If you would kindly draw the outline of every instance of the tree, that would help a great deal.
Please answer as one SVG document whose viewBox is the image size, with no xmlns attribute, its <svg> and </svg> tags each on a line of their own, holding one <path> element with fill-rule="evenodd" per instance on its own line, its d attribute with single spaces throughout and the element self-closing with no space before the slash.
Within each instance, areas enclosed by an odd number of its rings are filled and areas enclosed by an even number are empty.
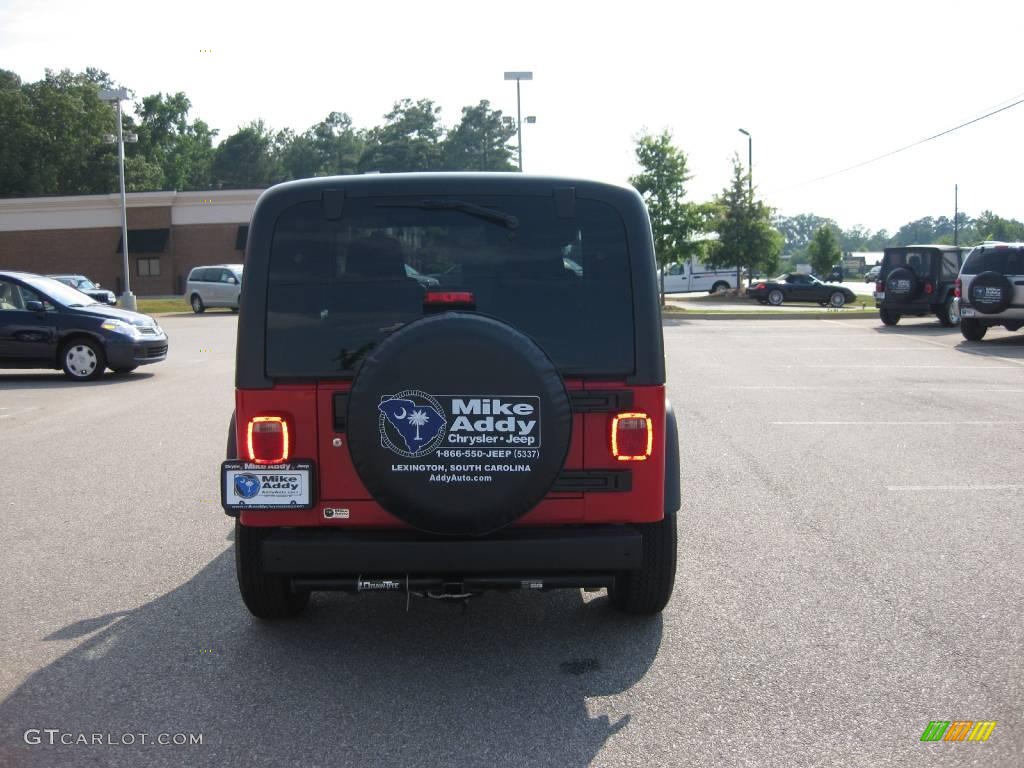
<svg viewBox="0 0 1024 768">
<path fill-rule="evenodd" d="M 212 175 L 218 188 L 236 189 L 247 188 L 263 188 L 283 180 L 284 175 L 277 157 L 272 151 L 274 140 L 273 136 L 262 120 L 257 120 L 242 128 L 227 138 L 217 147 L 212 166 Z"/>
<path fill-rule="evenodd" d="M 1014 242 L 1024 240 L 1024 223 L 1013 219 L 1006 219 L 995 214 L 987 209 L 977 219 L 974 224 L 974 241 L 978 242 L 989 240 L 1008 242 Z M 962 237 L 960 241 L 965 242 Z"/>
<path fill-rule="evenodd" d="M 116 186 L 116 165 L 110 162 L 110 147 L 103 144 L 103 135 L 116 131 L 114 111 L 98 97 L 99 87 L 112 85 L 106 73 L 90 69 L 83 73 L 46 70 L 44 79 L 33 83 L 22 83 L 13 72 L 0 72 L 0 189 L 0 194 L 30 196 L 53 194 L 82 194 L 111 192 Z"/>
<path fill-rule="evenodd" d="M 515 125 L 503 123 L 501 110 L 491 110 L 489 101 L 481 100 L 476 106 L 463 108 L 461 122 L 448 132 L 442 146 L 443 163 L 446 170 L 459 171 L 513 171 L 518 168 L 513 159 L 513 148 L 508 144 L 516 134 Z"/>
<path fill-rule="evenodd" d="M 819 275 L 827 275 L 831 269 L 842 257 L 836 229 L 833 224 L 826 224 L 817 229 L 807 249 L 807 255 L 814 272 Z"/>
<path fill-rule="evenodd" d="M 393 110 L 385 116 L 386 123 L 369 131 L 367 148 L 360 162 L 360 171 L 398 172 L 433 171 L 442 170 L 442 153 L 441 142 L 443 130 L 439 123 L 440 108 L 427 98 L 414 102 L 408 98 L 395 103 Z"/>
<path fill-rule="evenodd" d="M 629 180 L 644 198 L 651 223 L 657 262 L 662 271 L 661 288 L 661 300 L 664 305 L 664 267 L 693 255 L 701 247 L 694 239 L 694 235 L 702 231 L 702 214 L 706 213 L 705 209 L 684 202 L 685 184 L 691 177 L 687 172 L 687 159 L 684 152 L 673 145 L 671 133 L 665 129 L 658 137 L 644 132 L 636 141 L 635 154 L 642 171 Z"/>
<path fill-rule="evenodd" d="M 783 254 L 795 260 L 802 258 L 816 231 L 822 226 L 833 223 L 831 220 L 812 214 L 800 214 L 791 217 L 776 216 L 773 221 L 774 227 L 782 234 L 784 239 Z"/>
<path fill-rule="evenodd" d="M 183 91 L 172 95 L 154 94 L 143 98 L 135 107 L 139 119 L 137 152 L 161 169 L 162 185 L 155 188 L 181 190 L 209 188 L 212 182 L 212 165 L 215 152 L 212 143 L 215 133 L 203 120 L 187 121 L 191 103 Z"/>
<path fill-rule="evenodd" d="M 719 236 L 706 260 L 709 266 L 720 268 L 735 266 L 753 271 L 773 272 L 777 267 L 783 243 L 783 236 L 771 226 L 772 210 L 760 201 L 755 201 L 749 187 L 749 180 L 737 155 L 733 157 L 733 180 L 718 198 L 721 214 L 716 226 Z"/>
</svg>

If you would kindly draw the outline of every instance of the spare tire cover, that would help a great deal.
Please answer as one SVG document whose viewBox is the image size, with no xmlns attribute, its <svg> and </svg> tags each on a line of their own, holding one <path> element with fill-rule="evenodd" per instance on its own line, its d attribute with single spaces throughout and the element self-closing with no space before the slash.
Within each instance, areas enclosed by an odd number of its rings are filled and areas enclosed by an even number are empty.
<svg viewBox="0 0 1024 768">
<path fill-rule="evenodd" d="M 447 535 L 481 535 L 508 525 L 528 512 L 544 497 L 563 467 L 571 439 L 572 413 L 564 383 L 555 365 L 532 339 L 494 318 L 470 313 L 447 312 L 417 320 L 387 337 L 363 362 L 352 385 L 347 416 L 349 449 L 356 472 L 381 507 L 418 530 Z"/>
<path fill-rule="evenodd" d="M 1012 301 L 1014 293 L 1013 285 L 1005 275 L 992 271 L 986 271 L 978 275 L 971 281 L 969 291 L 970 304 L 980 312 L 986 314 L 997 314 L 1007 309 Z"/>
<path fill-rule="evenodd" d="M 902 300 L 912 299 L 916 296 L 919 286 L 919 281 L 917 276 L 912 270 L 905 267 L 899 267 L 890 272 L 885 281 L 885 288 L 886 298 L 890 297 Z"/>
</svg>

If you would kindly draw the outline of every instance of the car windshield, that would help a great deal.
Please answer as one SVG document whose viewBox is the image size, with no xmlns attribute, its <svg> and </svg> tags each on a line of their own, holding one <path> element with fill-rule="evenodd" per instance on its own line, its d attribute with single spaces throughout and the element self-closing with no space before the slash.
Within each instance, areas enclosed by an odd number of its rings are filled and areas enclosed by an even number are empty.
<svg viewBox="0 0 1024 768">
<path fill-rule="evenodd" d="M 28 276 L 23 278 L 24 282 L 57 303 L 67 307 L 74 307 L 91 306 L 99 303 L 93 298 L 55 279 L 38 276 Z"/>
<path fill-rule="evenodd" d="M 421 198 L 385 197 L 346 200 L 340 220 L 325 220 L 319 202 L 297 204 L 277 218 L 269 265 L 266 368 L 270 376 L 319 376 L 347 374 L 389 333 L 431 311 L 425 291 L 435 288 L 469 295 L 475 310 L 501 319 L 532 337 L 567 375 L 627 375 L 634 370 L 632 278 L 624 226 L 615 208 L 596 201 L 577 198 L 574 218 L 561 217 L 550 196 L 461 196 L 450 207 L 435 195 L 426 206 Z"/>
<path fill-rule="evenodd" d="M 79 278 L 73 278 L 69 284 L 73 287 L 79 290 L 93 290 L 98 287 L 89 279 L 83 277 Z"/>
</svg>

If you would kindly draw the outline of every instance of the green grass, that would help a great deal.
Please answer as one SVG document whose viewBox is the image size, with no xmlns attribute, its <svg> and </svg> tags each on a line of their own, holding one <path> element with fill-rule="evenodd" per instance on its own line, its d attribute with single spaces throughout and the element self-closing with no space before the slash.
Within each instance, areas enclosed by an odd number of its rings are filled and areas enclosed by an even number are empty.
<svg viewBox="0 0 1024 768">
<path fill-rule="evenodd" d="M 181 312 L 192 312 L 191 308 L 188 302 L 183 298 L 178 298 L 174 299 L 137 299 L 138 312 L 145 314 L 159 314 Z"/>
</svg>

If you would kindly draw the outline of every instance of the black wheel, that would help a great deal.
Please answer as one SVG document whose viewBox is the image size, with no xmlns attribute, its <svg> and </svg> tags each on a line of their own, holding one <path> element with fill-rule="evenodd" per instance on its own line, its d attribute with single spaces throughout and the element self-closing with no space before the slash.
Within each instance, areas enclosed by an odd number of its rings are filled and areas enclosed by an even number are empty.
<svg viewBox="0 0 1024 768">
<path fill-rule="evenodd" d="M 287 576 L 265 573 L 262 568 L 259 545 L 271 529 L 242 526 L 236 519 L 234 544 L 237 580 L 243 601 L 251 613 L 260 619 L 275 620 L 290 618 L 300 614 L 308 604 L 310 595 L 308 591 L 293 593 Z"/>
<path fill-rule="evenodd" d="M 846 302 L 846 295 L 840 291 L 834 291 L 829 298 L 829 305 L 835 308 L 841 308 Z"/>
<path fill-rule="evenodd" d="M 978 320 L 972 319 L 963 319 L 960 324 L 960 329 L 964 338 L 969 341 L 981 341 L 987 332 L 987 326 L 981 324 Z"/>
<path fill-rule="evenodd" d="M 118 374 L 127 374 L 132 372 L 139 367 L 136 365 L 131 365 L 131 366 L 112 368 L 111 370 Z"/>
<path fill-rule="evenodd" d="M 959 310 L 959 306 L 952 295 L 949 295 L 937 312 L 937 316 L 941 325 L 945 327 L 954 327 L 960 324 L 961 319 Z"/>
<path fill-rule="evenodd" d="M 723 291 L 728 290 L 729 286 L 726 282 L 720 281 L 714 284 L 710 290 L 709 294 L 716 294 Z"/>
<path fill-rule="evenodd" d="M 76 381 L 85 381 L 98 379 L 103 373 L 106 363 L 105 355 L 102 346 L 99 342 L 85 338 L 78 338 L 70 341 L 62 347 L 59 358 L 65 375 Z"/>
<path fill-rule="evenodd" d="M 901 318 L 901 315 L 886 309 L 880 309 L 880 318 L 883 324 L 887 326 L 896 326 L 899 322 Z"/>
<path fill-rule="evenodd" d="M 784 295 L 782 291 L 778 289 L 772 289 L 768 294 L 767 301 L 774 306 L 778 306 L 782 304 L 784 299 Z"/>
<path fill-rule="evenodd" d="M 197 314 L 202 314 L 205 310 L 205 305 L 201 297 L 197 294 L 193 294 L 191 297 L 190 302 L 193 312 Z"/>
<path fill-rule="evenodd" d="M 638 525 L 643 537 L 643 564 L 640 570 L 618 574 L 614 586 L 608 590 L 611 606 L 625 613 L 647 615 L 659 613 L 664 609 L 672 595 L 676 572 L 677 550 L 677 532 L 675 515 L 670 515 L 659 522 Z"/>
</svg>

